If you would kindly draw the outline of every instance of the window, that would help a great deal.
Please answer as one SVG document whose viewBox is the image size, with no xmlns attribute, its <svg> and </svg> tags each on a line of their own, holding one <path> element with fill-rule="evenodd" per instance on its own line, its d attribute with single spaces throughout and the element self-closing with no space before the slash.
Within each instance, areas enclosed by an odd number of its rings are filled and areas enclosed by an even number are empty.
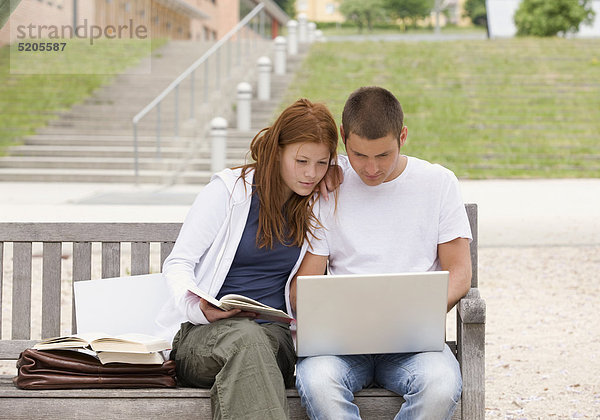
<svg viewBox="0 0 600 420">
<path fill-rule="evenodd" d="M 335 13 L 335 10 L 336 8 L 334 3 L 327 3 L 325 7 L 326 13 L 330 15 Z"/>
</svg>

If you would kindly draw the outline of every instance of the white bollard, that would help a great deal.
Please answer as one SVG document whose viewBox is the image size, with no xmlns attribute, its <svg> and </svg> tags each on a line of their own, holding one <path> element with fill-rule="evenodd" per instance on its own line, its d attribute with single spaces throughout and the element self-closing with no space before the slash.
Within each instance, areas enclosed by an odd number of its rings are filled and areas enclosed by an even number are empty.
<svg viewBox="0 0 600 420">
<path fill-rule="evenodd" d="M 249 131 L 251 127 L 251 110 L 252 88 L 250 84 L 245 82 L 242 82 L 237 85 L 237 129 L 241 131 Z"/>
<path fill-rule="evenodd" d="M 288 35 L 287 39 L 288 53 L 291 57 L 298 54 L 298 22 L 293 19 L 287 22 Z"/>
<path fill-rule="evenodd" d="M 325 40 L 322 30 L 316 30 L 315 33 L 315 40 L 318 42 L 324 42 Z"/>
<path fill-rule="evenodd" d="M 210 131 L 211 141 L 211 171 L 216 172 L 220 171 L 226 167 L 226 150 L 227 128 L 227 119 L 220 117 L 216 117 L 211 120 L 211 127 Z"/>
<path fill-rule="evenodd" d="M 258 59 L 257 63 L 258 69 L 258 80 L 257 95 L 257 99 L 261 101 L 269 101 L 271 94 L 271 74 L 272 66 L 271 61 L 267 56 L 263 56 Z"/>
<path fill-rule="evenodd" d="M 308 22 L 307 27 L 307 37 L 308 43 L 313 43 L 315 40 L 316 23 L 314 22 Z"/>
<path fill-rule="evenodd" d="M 308 21 L 307 20 L 307 15 L 304 13 L 302 13 L 298 15 L 298 41 L 300 44 L 304 44 L 308 42 L 307 29 L 307 25 Z"/>
<path fill-rule="evenodd" d="M 282 36 L 277 36 L 274 41 L 275 45 L 274 58 L 274 73 L 277 75 L 285 75 L 286 71 L 286 39 Z"/>
</svg>

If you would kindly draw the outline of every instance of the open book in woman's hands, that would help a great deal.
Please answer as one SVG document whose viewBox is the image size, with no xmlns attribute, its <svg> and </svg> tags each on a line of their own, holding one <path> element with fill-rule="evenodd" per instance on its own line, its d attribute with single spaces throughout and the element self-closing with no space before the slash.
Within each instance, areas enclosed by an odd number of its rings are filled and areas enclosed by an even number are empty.
<svg viewBox="0 0 600 420">
<path fill-rule="evenodd" d="M 286 312 L 274 308 L 247 297 L 235 294 L 229 294 L 224 296 L 219 300 L 211 296 L 207 293 L 196 287 L 193 286 L 188 288 L 189 291 L 199 297 L 204 299 L 212 305 L 225 311 L 233 309 L 240 309 L 244 311 L 256 313 L 258 319 L 277 322 L 290 323 L 293 319 Z"/>
</svg>

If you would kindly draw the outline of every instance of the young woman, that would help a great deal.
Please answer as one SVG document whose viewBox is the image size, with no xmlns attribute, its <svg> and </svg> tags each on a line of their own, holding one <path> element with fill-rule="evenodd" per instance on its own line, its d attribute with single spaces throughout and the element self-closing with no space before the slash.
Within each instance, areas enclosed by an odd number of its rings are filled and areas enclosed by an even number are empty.
<svg viewBox="0 0 600 420">
<path fill-rule="evenodd" d="M 171 357 L 177 364 L 178 381 L 185 386 L 210 388 L 214 418 L 281 419 L 288 417 L 285 388 L 294 386 L 295 351 L 288 324 L 256 321 L 255 314 L 233 310 L 226 312 L 216 308 L 187 290 L 191 284 L 218 298 L 229 293 L 242 294 L 290 314 L 289 285 L 302 260 L 313 232 L 320 226 L 313 212 L 315 188 L 326 174 L 330 163 L 336 159 L 337 133 L 335 121 L 325 106 L 300 99 L 283 111 L 273 125 L 260 131 L 253 140 L 250 147 L 253 163 L 217 173 L 197 197 L 186 219 L 172 252 L 164 263 L 163 273 L 173 293 L 158 322 L 173 333 L 179 328 L 173 342 Z"/>
</svg>

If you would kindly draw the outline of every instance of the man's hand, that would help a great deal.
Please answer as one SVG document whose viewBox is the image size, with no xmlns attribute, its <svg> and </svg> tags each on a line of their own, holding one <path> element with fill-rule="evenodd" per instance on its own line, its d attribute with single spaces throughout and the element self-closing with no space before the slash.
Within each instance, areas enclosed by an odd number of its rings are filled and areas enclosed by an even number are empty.
<svg viewBox="0 0 600 420">
<path fill-rule="evenodd" d="M 247 317 L 253 319 L 257 317 L 257 314 L 252 312 L 243 311 L 239 309 L 232 309 L 228 311 L 224 311 L 214 306 L 204 299 L 200 298 L 200 307 L 206 318 L 211 323 L 218 320 L 223 319 L 234 317 Z"/>
<path fill-rule="evenodd" d="M 324 199 L 328 202 L 329 196 L 329 192 L 335 191 L 344 180 L 343 171 L 341 167 L 337 164 L 333 164 L 329 166 L 329 167 L 324 177 L 315 188 L 315 192 L 320 192 Z"/>
</svg>

